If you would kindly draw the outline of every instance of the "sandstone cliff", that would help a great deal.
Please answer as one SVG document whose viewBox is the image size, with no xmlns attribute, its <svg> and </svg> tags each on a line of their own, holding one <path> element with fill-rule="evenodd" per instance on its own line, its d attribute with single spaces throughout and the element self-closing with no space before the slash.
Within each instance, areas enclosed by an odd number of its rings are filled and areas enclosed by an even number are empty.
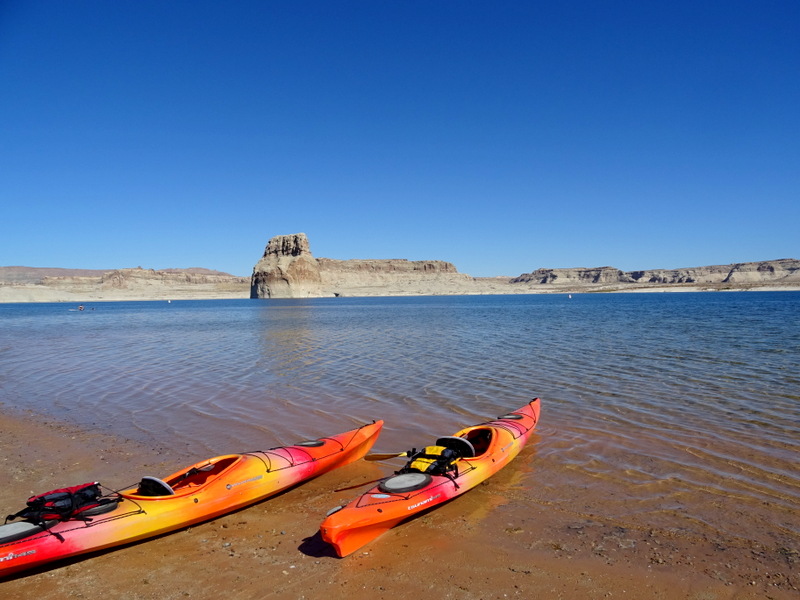
<svg viewBox="0 0 800 600">
<path fill-rule="evenodd" d="M 564 287 L 589 286 L 590 289 L 604 286 L 622 290 L 645 289 L 656 286 L 705 286 L 715 289 L 735 288 L 744 289 L 760 286 L 800 286 L 800 261 L 793 259 L 780 259 L 778 260 L 666 270 L 648 270 L 624 272 L 613 267 L 552 269 L 540 269 L 509 280 L 511 285 L 544 286 L 552 288 Z"/>
<path fill-rule="evenodd" d="M 281 298 L 318 296 L 322 281 L 318 262 L 311 253 L 307 237 L 303 234 L 276 236 L 269 240 L 262 258 L 256 265 L 251 280 L 251 298 Z"/>
<path fill-rule="evenodd" d="M 373 260 L 337 260 L 313 257 L 306 234 L 275 236 L 270 240 L 262 257 L 255 266 L 251 280 L 251 298 L 299 298 L 337 296 L 378 296 L 472 294 L 516 294 L 617 291 L 659 291 L 785 288 L 800 289 L 800 260 L 789 259 L 667 270 L 646 270 L 625 272 L 613 267 L 550 269 L 540 269 L 516 277 L 474 278 L 458 272 L 454 265 L 443 261 Z"/>
<path fill-rule="evenodd" d="M 514 277 L 474 278 L 458 272 L 453 264 L 442 261 L 411 261 L 403 259 L 363 260 L 337 260 L 313 257 L 305 234 L 297 234 L 272 238 L 249 279 L 201 268 L 156 270 L 150 269 L 81 270 L 21 267 L 0 267 L 0 302 L 84 302 L 108 300 L 131 300 L 313 297 L 564 293 L 591 292 L 791 289 L 800 291 L 800 260 L 788 259 L 689 268 L 645 270 L 624 272 L 613 267 L 555 269 L 540 269 Z"/>
<path fill-rule="evenodd" d="M 314 257 L 311 252 L 307 236 L 302 233 L 272 237 L 268 243 L 263 256 L 255 266 L 251 280 L 251 298 L 297 298 L 343 296 L 363 296 L 418 295 L 444 293 L 461 293 L 463 286 L 472 282 L 472 278 L 458 272 L 453 264 L 442 261 L 409 261 L 405 259 L 374 259 L 338 260 Z"/>
</svg>

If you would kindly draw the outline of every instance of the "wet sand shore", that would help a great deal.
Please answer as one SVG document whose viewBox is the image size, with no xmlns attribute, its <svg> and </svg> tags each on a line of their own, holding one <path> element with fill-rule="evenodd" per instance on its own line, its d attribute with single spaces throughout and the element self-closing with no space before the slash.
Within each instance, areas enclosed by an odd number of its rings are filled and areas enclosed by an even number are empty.
<svg viewBox="0 0 800 600">
<path fill-rule="evenodd" d="M 551 502 L 546 495 L 515 494 L 521 464 L 538 468 L 530 447 L 513 464 L 465 496 L 397 528 L 351 557 L 336 559 L 315 532 L 328 509 L 358 494 L 359 489 L 336 491 L 385 476 L 387 466 L 360 461 L 242 511 L 153 540 L 67 562 L 0 581 L 0 594 L 7 599 L 83 597 L 150 598 L 397 598 L 420 597 L 487 599 L 500 598 L 640 598 L 713 600 L 797 598 L 800 581 L 797 574 L 800 558 L 795 548 L 768 549 L 740 540 L 712 539 L 674 529 L 633 526 L 586 508 L 603 502 L 586 489 L 566 500 Z M 0 412 L 0 504 L 7 513 L 17 512 L 31 494 L 95 479 L 114 489 L 136 482 L 143 475 L 162 475 L 203 457 L 182 456 L 173 449 L 154 447 L 90 431 L 33 414 L 13 414 Z M 534 471 L 533 478 L 555 476 Z"/>
</svg>

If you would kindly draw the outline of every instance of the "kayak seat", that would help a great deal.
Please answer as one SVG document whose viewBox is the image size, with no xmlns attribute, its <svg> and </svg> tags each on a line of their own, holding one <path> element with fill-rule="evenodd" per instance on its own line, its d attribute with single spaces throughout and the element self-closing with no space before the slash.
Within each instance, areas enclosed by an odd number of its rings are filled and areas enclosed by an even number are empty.
<svg viewBox="0 0 800 600">
<path fill-rule="evenodd" d="M 446 436 L 437 439 L 436 446 L 442 446 L 442 447 L 457 451 L 462 458 L 470 458 L 476 456 L 475 449 L 470 441 L 464 438 L 452 436 Z"/>
<path fill-rule="evenodd" d="M 174 495 L 174 491 L 170 485 L 160 479 L 154 477 L 146 476 L 140 481 L 136 494 L 143 496 L 151 496 L 153 497 Z"/>
</svg>

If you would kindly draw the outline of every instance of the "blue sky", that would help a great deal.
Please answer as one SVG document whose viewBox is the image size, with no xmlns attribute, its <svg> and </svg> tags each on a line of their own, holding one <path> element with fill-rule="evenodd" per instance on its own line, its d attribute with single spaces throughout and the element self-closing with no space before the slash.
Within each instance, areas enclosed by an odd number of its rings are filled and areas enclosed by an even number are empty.
<svg viewBox="0 0 800 600">
<path fill-rule="evenodd" d="M 441 259 L 474 276 L 516 275 L 542 267 L 614 266 L 622 269 L 673 268 L 800 256 L 800 1 L 568 1 L 561 2 L 387 1 L 261 2 L 0 0 L 0 265 L 79 268 L 204 267 L 248 276 L 272 235 L 306 232 L 316 257 Z"/>
</svg>

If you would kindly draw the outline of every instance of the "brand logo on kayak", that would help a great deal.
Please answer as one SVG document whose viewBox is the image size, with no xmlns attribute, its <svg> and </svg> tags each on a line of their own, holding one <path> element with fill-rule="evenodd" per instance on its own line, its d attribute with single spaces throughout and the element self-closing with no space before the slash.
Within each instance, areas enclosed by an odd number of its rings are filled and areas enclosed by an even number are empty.
<svg viewBox="0 0 800 600">
<path fill-rule="evenodd" d="M 263 475 L 259 475 L 257 476 L 249 479 L 234 483 L 225 485 L 227 486 L 225 487 L 229 490 L 237 486 L 247 483 L 251 482 L 256 481 L 263 478 Z"/>
<path fill-rule="evenodd" d="M 435 495 L 437 496 L 430 497 L 422 501 L 408 507 L 407 510 L 412 510 L 431 502 L 437 499 L 442 495 L 440 494 Z"/>
<path fill-rule="evenodd" d="M 31 550 L 17 554 L 11 552 L 7 555 L 3 557 L 0 557 L 0 562 L 8 561 L 29 555 L 35 554 L 38 551 L 34 550 Z"/>
</svg>

